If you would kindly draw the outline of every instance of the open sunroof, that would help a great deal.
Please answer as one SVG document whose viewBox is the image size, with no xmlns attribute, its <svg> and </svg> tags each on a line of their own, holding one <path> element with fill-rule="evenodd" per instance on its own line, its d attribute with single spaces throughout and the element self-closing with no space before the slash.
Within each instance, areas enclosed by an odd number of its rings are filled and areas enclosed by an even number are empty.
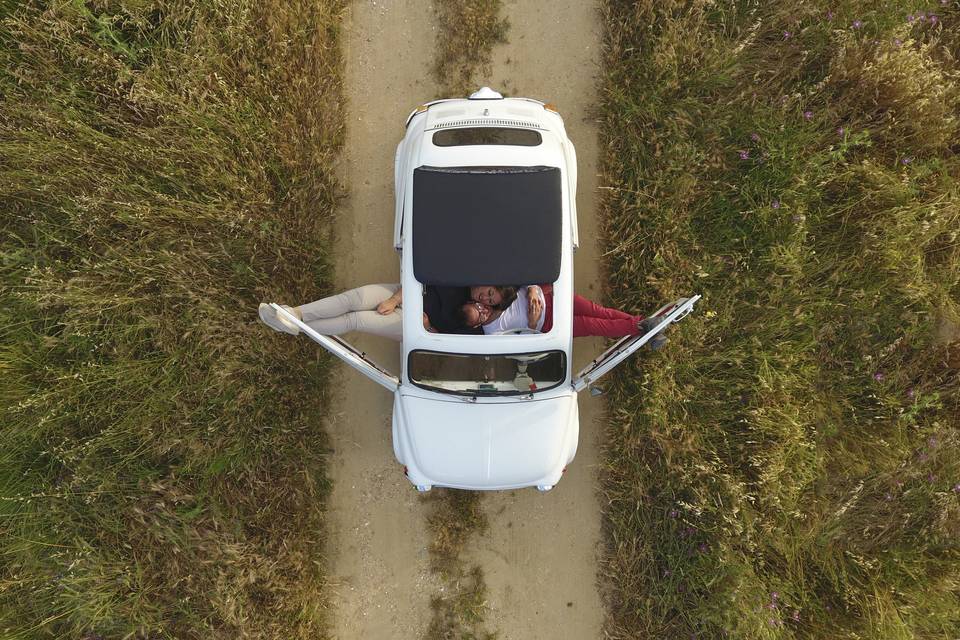
<svg viewBox="0 0 960 640">
<path fill-rule="evenodd" d="M 485 285 L 516 285 L 553 282 L 558 279 L 560 267 L 562 210 L 560 169 L 553 167 L 423 167 L 414 170 L 413 201 L 413 262 L 415 278 L 423 284 L 456 286 Z"/>
</svg>

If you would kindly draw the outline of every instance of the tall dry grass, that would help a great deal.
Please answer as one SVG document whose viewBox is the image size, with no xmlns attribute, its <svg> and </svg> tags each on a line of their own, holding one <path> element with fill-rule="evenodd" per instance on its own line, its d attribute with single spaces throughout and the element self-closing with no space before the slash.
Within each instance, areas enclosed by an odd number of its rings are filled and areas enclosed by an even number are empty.
<svg viewBox="0 0 960 640">
<path fill-rule="evenodd" d="M 491 71 L 493 46 L 505 43 L 510 22 L 501 16 L 502 0 L 434 0 L 433 6 L 438 22 L 433 69 L 433 75 L 439 86 L 439 98 L 465 97 L 477 89 L 477 75 L 489 75 Z"/>
<path fill-rule="evenodd" d="M 609 403 L 611 412 L 604 466 L 606 553 L 602 569 L 611 590 L 610 638 L 953 638 L 960 627 L 960 410 L 957 362 L 948 343 L 960 336 L 937 336 L 937 323 L 960 312 L 960 163 L 957 144 L 960 109 L 960 10 L 955 3 L 609 2 L 603 4 L 606 49 L 602 104 L 606 255 L 614 304 L 641 309 L 688 292 L 705 294 L 696 314 L 683 322 L 668 349 L 622 368 Z"/>
<path fill-rule="evenodd" d="M 3 3 L 0 12 L 0 398 L 3 416 L 0 431 L 0 625 L 6 638 L 278 638 L 313 637 L 323 633 L 322 507 L 326 489 L 322 430 L 326 365 L 307 344 L 287 341 L 256 323 L 256 304 L 263 299 L 298 300 L 317 294 L 329 281 L 328 239 L 338 188 L 331 168 L 342 139 L 339 34 L 343 2 L 187 2 L 176 1 Z"/>
</svg>

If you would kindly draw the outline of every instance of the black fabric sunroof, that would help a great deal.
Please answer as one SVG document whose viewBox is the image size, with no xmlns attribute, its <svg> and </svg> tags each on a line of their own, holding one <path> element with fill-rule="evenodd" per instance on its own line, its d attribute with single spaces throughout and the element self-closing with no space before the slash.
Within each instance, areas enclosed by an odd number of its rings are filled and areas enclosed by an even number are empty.
<svg viewBox="0 0 960 640">
<path fill-rule="evenodd" d="M 413 265 L 416 279 L 423 284 L 458 286 L 481 285 L 516 285 L 555 282 L 560 270 L 562 210 L 560 169 L 553 167 L 474 167 L 438 168 L 425 166 L 415 169 L 413 191 Z"/>
</svg>

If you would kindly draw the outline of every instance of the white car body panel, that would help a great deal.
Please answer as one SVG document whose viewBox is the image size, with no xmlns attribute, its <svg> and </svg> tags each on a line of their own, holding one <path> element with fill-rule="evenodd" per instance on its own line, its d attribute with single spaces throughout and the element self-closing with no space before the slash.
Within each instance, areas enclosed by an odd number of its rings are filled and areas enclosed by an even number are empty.
<svg viewBox="0 0 960 640">
<path fill-rule="evenodd" d="M 566 134 L 561 117 L 539 101 L 525 98 L 504 98 L 485 88 L 469 99 L 440 100 L 423 105 L 409 115 L 404 139 L 397 146 L 394 169 L 395 181 L 394 248 L 400 252 L 403 326 L 399 378 L 370 362 L 366 355 L 339 338 L 320 336 L 275 304 L 276 308 L 319 344 L 395 394 L 392 425 L 394 453 L 413 484 L 424 491 L 435 485 L 477 490 L 496 490 L 535 486 L 545 490 L 555 485 L 577 452 L 579 426 L 577 393 L 646 343 L 657 331 L 620 341 L 574 378 L 571 373 L 573 338 L 573 254 L 578 244 L 575 199 L 577 178 L 575 149 Z M 554 282 L 553 327 L 547 334 L 497 335 L 456 335 L 427 332 L 423 326 L 423 285 L 415 279 L 411 247 L 414 169 L 421 167 L 557 167 L 561 174 L 561 238 L 559 275 Z M 565 355 L 566 369 L 562 383 L 519 395 L 459 395 L 453 392 L 442 392 L 412 383 L 407 371 L 410 353 L 416 350 L 472 355 L 518 354 L 560 351 Z M 538 146 L 479 144 L 441 147 L 432 145 L 432 132 L 449 128 L 488 126 L 536 129 L 543 139 Z M 670 323 L 683 316 L 673 313 Z M 478 240 L 453 238 L 450 242 Z"/>
<path fill-rule="evenodd" d="M 575 455 L 579 427 L 576 395 L 566 387 L 564 395 L 530 401 L 466 402 L 457 398 L 441 399 L 398 393 L 395 397 L 393 422 L 395 454 L 406 464 L 409 480 L 419 486 L 441 485 L 449 487 L 471 489 L 482 488 L 495 490 L 535 486 L 552 486 L 559 480 L 566 466 Z"/>
</svg>

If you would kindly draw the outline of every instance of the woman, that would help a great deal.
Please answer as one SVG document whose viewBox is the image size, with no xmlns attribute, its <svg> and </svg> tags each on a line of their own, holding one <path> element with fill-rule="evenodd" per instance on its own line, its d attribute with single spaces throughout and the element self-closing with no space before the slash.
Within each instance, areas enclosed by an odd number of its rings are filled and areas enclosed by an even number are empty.
<svg viewBox="0 0 960 640">
<path fill-rule="evenodd" d="M 290 313 L 322 335 L 339 335 L 352 331 L 374 334 L 400 341 L 402 337 L 402 287 L 398 284 L 377 284 L 363 286 L 297 307 L 282 306 Z M 464 326 L 459 317 L 459 307 L 474 296 L 492 307 L 512 303 L 516 295 L 516 288 L 483 285 L 472 287 L 424 287 L 423 320 L 425 330 L 433 332 L 456 333 L 481 333 L 478 329 Z M 259 318 L 266 324 L 275 330 L 295 335 L 299 334 L 299 328 L 282 316 L 278 315 L 270 305 L 262 302 L 259 306 Z"/>
</svg>

